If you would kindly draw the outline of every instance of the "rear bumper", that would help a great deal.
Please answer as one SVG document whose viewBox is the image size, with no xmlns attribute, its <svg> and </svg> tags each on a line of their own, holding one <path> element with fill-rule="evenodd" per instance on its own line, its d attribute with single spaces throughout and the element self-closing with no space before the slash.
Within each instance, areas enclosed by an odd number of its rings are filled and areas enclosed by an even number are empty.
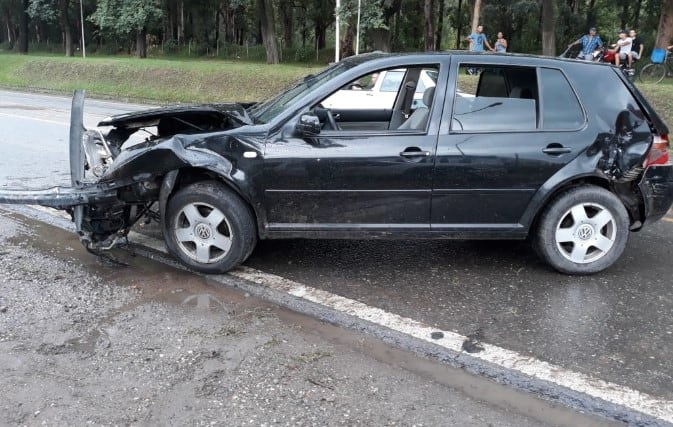
<svg viewBox="0 0 673 427">
<path fill-rule="evenodd" d="M 643 224 L 651 223 L 660 219 L 669 211 L 673 202 L 673 165 L 663 165 L 661 166 L 650 166 L 645 172 L 639 186 L 643 198 L 644 214 L 644 219 Z"/>
</svg>

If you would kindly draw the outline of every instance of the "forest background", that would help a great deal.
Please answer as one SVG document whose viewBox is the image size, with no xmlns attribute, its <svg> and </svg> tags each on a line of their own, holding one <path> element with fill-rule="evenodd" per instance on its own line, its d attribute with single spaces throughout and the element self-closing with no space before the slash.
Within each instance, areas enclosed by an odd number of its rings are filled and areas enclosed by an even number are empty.
<svg viewBox="0 0 673 427">
<path fill-rule="evenodd" d="M 250 102 L 265 99 L 306 75 L 320 70 L 335 59 L 335 22 L 336 0 L 0 0 L 0 88 L 67 94 L 76 89 L 86 89 L 89 96 L 158 104 L 182 102 Z M 359 53 L 376 50 L 393 52 L 468 49 L 465 37 L 481 22 L 492 44 L 498 31 L 504 32 L 512 52 L 557 55 L 594 25 L 607 44 L 616 41 L 619 28 L 636 28 L 645 45 L 645 57 L 655 47 L 673 45 L 673 0 L 339 0 L 340 57 L 355 54 L 358 30 L 358 6 L 360 2 Z M 667 123 L 673 123 L 673 80 L 668 78 L 658 85 L 637 83 Z M 640 67 L 650 62 L 645 58 L 636 65 Z"/>
<path fill-rule="evenodd" d="M 468 48 L 465 37 L 481 22 L 492 44 L 498 31 L 502 31 L 509 42 L 509 51 L 555 55 L 594 26 L 606 42 L 613 43 L 620 28 L 637 29 L 648 54 L 654 46 L 665 47 L 673 42 L 673 0 L 341 0 L 337 10 L 336 0 L 0 0 L 0 50 L 16 52 L 48 52 L 72 56 L 88 54 L 126 55 L 162 57 L 181 56 L 255 60 L 271 63 L 305 63 L 324 64 L 334 59 L 335 33 L 335 10 L 340 18 L 340 57 L 354 55 L 358 38 L 360 51 L 424 51 Z"/>
</svg>

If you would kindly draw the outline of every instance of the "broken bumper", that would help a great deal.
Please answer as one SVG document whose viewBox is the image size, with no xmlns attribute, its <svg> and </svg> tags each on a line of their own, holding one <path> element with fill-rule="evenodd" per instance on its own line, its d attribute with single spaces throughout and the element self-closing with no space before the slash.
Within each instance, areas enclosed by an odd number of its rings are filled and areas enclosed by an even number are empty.
<svg viewBox="0 0 673 427">
<path fill-rule="evenodd" d="M 673 202 L 673 165 L 663 165 L 661 166 L 650 166 L 645 172 L 643 178 L 639 184 L 640 190 L 643 196 L 644 206 L 644 223 L 647 224 L 658 220 L 664 216 L 669 210 Z"/>
<path fill-rule="evenodd" d="M 50 189 L 34 190 L 0 190 L 0 204 L 29 204 L 45 206 L 60 209 L 65 209 L 83 205 L 110 202 L 117 199 L 117 194 L 116 190 L 103 190 L 98 186 L 93 186 L 90 188 L 55 187 Z"/>
</svg>

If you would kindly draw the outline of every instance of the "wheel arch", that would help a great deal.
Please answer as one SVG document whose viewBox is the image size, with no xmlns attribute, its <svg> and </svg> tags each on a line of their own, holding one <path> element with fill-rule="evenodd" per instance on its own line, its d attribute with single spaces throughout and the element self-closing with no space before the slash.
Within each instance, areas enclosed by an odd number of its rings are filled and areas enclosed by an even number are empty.
<svg viewBox="0 0 673 427">
<path fill-rule="evenodd" d="M 162 224 L 165 219 L 166 208 L 168 200 L 175 192 L 194 183 L 211 180 L 219 182 L 238 195 L 245 203 L 248 207 L 258 227 L 258 235 L 259 233 L 259 220 L 260 216 L 256 207 L 251 201 L 251 196 L 244 191 L 229 177 L 203 167 L 188 167 L 170 171 L 163 177 L 159 197 L 159 205 Z"/>
<path fill-rule="evenodd" d="M 624 198 L 619 192 L 615 191 L 608 179 L 593 175 L 588 175 L 579 177 L 561 183 L 546 193 L 535 210 L 535 213 L 530 220 L 528 228 L 528 237 L 533 236 L 538 227 L 540 218 L 550 204 L 561 194 L 573 188 L 591 185 L 603 188 L 615 194 L 621 200 L 630 216 L 631 221 L 633 221 L 633 213 L 629 204 L 625 202 Z"/>
</svg>

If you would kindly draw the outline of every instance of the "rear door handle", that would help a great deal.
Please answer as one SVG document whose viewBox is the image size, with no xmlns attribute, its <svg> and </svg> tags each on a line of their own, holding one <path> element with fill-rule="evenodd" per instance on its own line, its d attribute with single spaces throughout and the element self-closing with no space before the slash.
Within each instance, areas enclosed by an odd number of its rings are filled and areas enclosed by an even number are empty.
<svg viewBox="0 0 673 427">
<path fill-rule="evenodd" d="M 405 157 L 425 157 L 430 156 L 430 152 L 428 151 L 423 151 L 417 150 L 419 151 L 412 151 L 408 150 L 406 151 L 400 152 L 400 156 Z"/>
</svg>

